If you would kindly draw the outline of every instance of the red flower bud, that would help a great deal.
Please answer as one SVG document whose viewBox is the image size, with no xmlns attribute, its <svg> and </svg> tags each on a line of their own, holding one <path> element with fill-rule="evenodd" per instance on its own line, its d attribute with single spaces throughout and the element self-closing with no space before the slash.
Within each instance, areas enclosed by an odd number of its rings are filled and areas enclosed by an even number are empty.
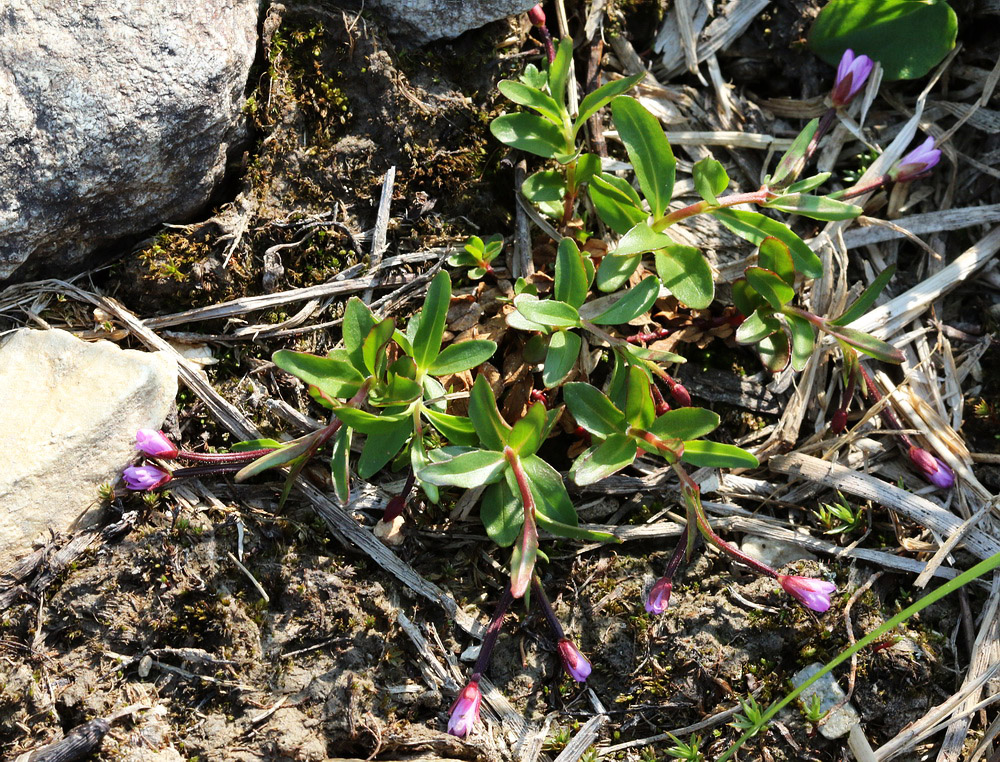
<svg viewBox="0 0 1000 762">
<path fill-rule="evenodd" d="M 528 17 L 533 26 L 546 27 L 546 17 L 541 5 L 542 4 L 538 4 L 528 11 Z"/>
</svg>

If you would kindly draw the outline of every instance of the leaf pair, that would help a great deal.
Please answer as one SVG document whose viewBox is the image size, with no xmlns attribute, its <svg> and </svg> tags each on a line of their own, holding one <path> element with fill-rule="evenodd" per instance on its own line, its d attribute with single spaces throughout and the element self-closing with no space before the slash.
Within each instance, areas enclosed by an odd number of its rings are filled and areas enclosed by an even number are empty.
<svg viewBox="0 0 1000 762">
<path fill-rule="evenodd" d="M 453 255 L 448 259 L 448 264 L 453 267 L 467 266 L 471 269 L 466 273 L 470 279 L 477 280 L 481 278 L 488 272 L 492 272 L 491 262 L 502 252 L 504 243 L 502 235 L 493 235 L 485 241 L 477 236 L 470 237 L 460 253 Z"/>
</svg>

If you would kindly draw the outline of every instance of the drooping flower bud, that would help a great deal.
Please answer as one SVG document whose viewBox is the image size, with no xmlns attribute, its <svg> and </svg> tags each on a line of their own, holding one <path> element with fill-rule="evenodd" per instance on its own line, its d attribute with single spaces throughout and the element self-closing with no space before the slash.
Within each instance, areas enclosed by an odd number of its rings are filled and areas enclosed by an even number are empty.
<svg viewBox="0 0 1000 762">
<path fill-rule="evenodd" d="M 136 434 L 136 448 L 149 457 L 169 459 L 176 458 L 179 452 L 179 448 L 167 438 L 165 434 L 161 431 L 150 429 L 139 429 Z"/>
<path fill-rule="evenodd" d="M 940 161 L 941 151 L 935 147 L 935 141 L 934 137 L 928 137 L 922 144 L 901 158 L 888 172 L 889 176 L 897 182 L 909 182 L 925 175 Z"/>
<path fill-rule="evenodd" d="M 527 12 L 528 17 L 532 25 L 539 27 L 546 27 L 546 17 L 541 4 L 537 4 Z"/>
<path fill-rule="evenodd" d="M 831 422 L 831 432 L 834 434 L 839 434 L 843 432 L 846 427 L 848 414 L 846 409 L 841 408 L 836 411 L 833 416 Z"/>
<path fill-rule="evenodd" d="M 128 489 L 135 491 L 151 491 L 165 484 L 171 480 L 172 476 L 169 472 L 155 466 L 147 465 L 145 466 L 134 466 L 126 468 L 123 473 L 123 478 Z"/>
<path fill-rule="evenodd" d="M 830 595 L 836 591 L 836 586 L 832 583 L 819 579 L 796 576 L 778 575 L 778 581 L 782 588 L 809 609 L 821 613 L 827 611 L 831 605 Z"/>
<path fill-rule="evenodd" d="M 914 446 L 909 449 L 908 455 L 911 461 L 921 472 L 925 479 L 941 489 L 949 489 L 955 484 L 955 475 L 951 468 L 938 458 L 922 448 Z"/>
<path fill-rule="evenodd" d="M 835 107 L 845 106 L 851 102 L 864 85 L 874 66 L 872 59 L 865 55 L 855 56 L 853 50 L 846 49 L 838 67 L 834 86 L 831 94 L 831 98 Z"/>
<path fill-rule="evenodd" d="M 691 396 L 687 389 L 681 383 L 675 383 L 670 389 L 671 394 L 679 406 L 684 407 L 690 407 L 692 404 Z"/>
<path fill-rule="evenodd" d="M 585 682 L 591 673 L 592 667 L 588 659 L 583 655 L 572 641 L 567 638 L 564 638 L 559 641 L 557 646 L 564 668 L 569 676 L 578 682 Z"/>
<path fill-rule="evenodd" d="M 666 577 L 661 577 L 653 586 L 650 590 L 645 603 L 645 610 L 650 613 L 655 614 L 661 614 L 667 609 L 672 589 L 672 583 L 670 578 Z"/>
<path fill-rule="evenodd" d="M 482 694 L 478 684 L 478 680 L 472 680 L 465 686 L 452 706 L 447 729 L 447 733 L 460 737 L 466 736 L 479 719 Z"/>
</svg>

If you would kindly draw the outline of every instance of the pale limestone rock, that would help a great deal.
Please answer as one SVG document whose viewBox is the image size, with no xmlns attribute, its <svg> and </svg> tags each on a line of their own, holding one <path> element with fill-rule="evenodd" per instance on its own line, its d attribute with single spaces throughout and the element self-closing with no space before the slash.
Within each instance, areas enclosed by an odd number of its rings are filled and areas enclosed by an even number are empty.
<svg viewBox="0 0 1000 762">
<path fill-rule="evenodd" d="M 776 570 L 790 563 L 801 560 L 817 560 L 815 555 L 795 544 L 774 539 L 751 535 L 747 535 L 741 544 L 741 550 L 752 558 Z"/>
<path fill-rule="evenodd" d="M 466 0 L 369 0 L 368 7 L 375 6 L 384 12 L 390 28 L 405 35 L 414 42 L 421 44 L 434 40 L 455 38 L 467 31 L 481 27 L 488 23 L 529 10 L 536 4 L 538 0 L 477 0 L 473 3 Z"/>
<path fill-rule="evenodd" d="M 814 695 L 819 697 L 820 707 L 823 712 L 828 712 L 846 698 L 846 694 L 832 675 L 828 673 L 804 690 L 800 697 L 801 701 L 808 707 L 811 703 Z M 848 734 L 854 726 L 860 722 L 860 716 L 852 704 L 846 703 L 829 716 L 819 728 L 821 734 L 826 738 L 832 740 Z M 795 687 L 799 687 L 825 666 L 817 662 L 802 669 L 792 677 L 792 682 Z"/>
<path fill-rule="evenodd" d="M 158 428 L 171 409 L 177 392 L 177 370 L 173 358 L 166 354 L 121 349 L 107 340 L 89 344 L 64 331 L 22 329 L 0 340 L 0 477 L 0 571 L 10 565 L 16 557 L 30 550 L 31 541 L 52 531 L 66 531 L 96 504 L 100 484 L 117 481 L 122 469 L 135 457 L 135 431 L 140 428 Z"/>
</svg>

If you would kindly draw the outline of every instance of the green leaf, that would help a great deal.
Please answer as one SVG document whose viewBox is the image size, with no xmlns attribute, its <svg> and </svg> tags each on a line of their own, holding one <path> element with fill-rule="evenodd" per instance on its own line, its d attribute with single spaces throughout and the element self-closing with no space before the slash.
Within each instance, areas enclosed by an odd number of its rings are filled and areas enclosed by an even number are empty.
<svg viewBox="0 0 1000 762">
<path fill-rule="evenodd" d="M 425 371 L 433 364 L 439 353 L 451 297 L 451 283 L 449 274 L 443 270 L 435 276 L 430 285 L 420 313 L 420 321 L 413 339 L 414 357 L 418 370 Z"/>
<path fill-rule="evenodd" d="M 573 52 L 573 42 L 571 38 L 566 37 L 561 39 L 557 46 L 555 58 L 550 65 L 548 74 L 549 88 L 552 97 L 561 104 L 566 102 L 566 85 Z"/>
<path fill-rule="evenodd" d="M 534 173 L 524 180 L 521 186 L 521 193 L 527 200 L 537 204 L 543 202 L 561 202 L 565 194 L 565 178 L 561 172 L 553 170 L 545 170 Z"/>
<path fill-rule="evenodd" d="M 542 376 L 543 383 L 548 390 L 557 387 L 571 372 L 578 358 L 583 341 L 579 335 L 570 331 L 556 331 L 551 336 L 545 358 Z"/>
<path fill-rule="evenodd" d="M 711 213 L 734 233 L 758 246 L 767 236 L 772 236 L 784 242 L 789 248 L 797 270 L 809 278 L 818 278 L 822 276 L 822 263 L 816 254 L 792 231 L 782 223 L 755 212 L 730 209 L 718 209 Z"/>
<path fill-rule="evenodd" d="M 629 370 L 625 412 L 626 421 L 633 426 L 644 430 L 651 426 L 656 417 L 655 408 L 651 394 L 649 377 L 645 371 L 633 365 Z"/>
<path fill-rule="evenodd" d="M 627 181 L 609 174 L 601 174 L 592 178 L 588 185 L 588 193 L 601 220 L 619 235 L 624 235 L 637 223 L 645 221 L 649 215 L 643 208 L 638 194 Z"/>
<path fill-rule="evenodd" d="M 758 266 L 777 273 L 788 286 L 794 287 L 795 272 L 794 265 L 788 246 L 776 238 L 767 236 L 761 243 L 759 248 L 758 261 Z"/>
<path fill-rule="evenodd" d="M 492 483 L 500 479 L 507 464 L 503 453 L 490 450 L 477 450 L 456 456 L 448 460 L 427 465 L 420 470 L 418 477 L 423 481 L 438 486 L 450 485 L 468 489 Z"/>
<path fill-rule="evenodd" d="M 662 217 L 670 201 L 675 178 L 675 160 L 668 140 L 658 120 L 636 100 L 622 95 L 612 100 L 611 105 L 614 124 L 624 145 L 644 196 L 649 203 L 654 218 Z"/>
<path fill-rule="evenodd" d="M 773 188 L 782 188 L 786 183 L 794 182 L 804 167 L 808 148 L 819 126 L 819 118 L 810 121 L 798 135 L 779 162 L 774 174 L 766 183 Z"/>
<path fill-rule="evenodd" d="M 550 465 L 536 455 L 521 457 L 522 467 L 528 478 L 530 490 L 535 498 L 537 514 L 566 525 L 574 526 L 578 525 L 578 518 L 572 502 L 566 489 L 564 477 Z"/>
<path fill-rule="evenodd" d="M 344 344 L 351 363 L 358 371 L 363 371 L 365 367 L 362 351 L 363 342 L 377 322 L 370 310 L 358 297 L 352 297 L 346 305 L 342 327 Z"/>
<path fill-rule="evenodd" d="M 574 124 L 573 134 L 576 135 L 590 117 L 609 103 L 614 98 L 624 93 L 636 84 L 645 76 L 645 71 L 622 79 L 610 82 L 598 88 L 583 98 L 579 105 L 578 115 Z"/>
<path fill-rule="evenodd" d="M 369 372 L 379 378 L 383 375 L 387 361 L 387 354 L 382 350 L 395 334 L 394 319 L 386 318 L 376 324 L 365 338 L 362 347 L 362 354 L 365 367 Z"/>
<path fill-rule="evenodd" d="M 634 254 L 626 256 L 621 256 L 615 253 L 607 254 L 602 260 L 596 274 L 595 283 L 600 291 L 609 292 L 616 291 L 626 283 L 638 266 L 641 260 L 641 254 Z"/>
<path fill-rule="evenodd" d="M 521 112 L 512 114 L 505 114 L 493 120 L 490 126 L 491 133 L 501 142 L 514 148 L 546 158 L 552 158 L 565 149 L 564 137 L 560 129 L 542 117 L 532 114 Z"/>
<path fill-rule="evenodd" d="M 588 449 L 577 458 L 570 471 L 570 476 L 576 484 L 583 486 L 595 483 L 617 472 L 631 464 L 635 459 L 637 450 L 635 441 L 621 433 L 614 433 L 603 442 Z"/>
<path fill-rule="evenodd" d="M 796 296 L 794 289 L 783 280 L 776 272 L 760 267 L 748 267 L 745 271 L 745 276 L 750 285 L 766 300 L 774 310 L 779 310 Z"/>
<path fill-rule="evenodd" d="M 551 330 L 546 326 L 527 319 L 520 311 L 515 310 L 507 313 L 505 319 L 507 324 L 512 328 L 519 330 L 530 332 L 535 331 L 547 334 Z M 538 301 L 537 296 L 533 293 L 525 293 L 516 295 L 524 301 Z"/>
<path fill-rule="evenodd" d="M 334 399 L 352 397 L 358 392 L 364 379 L 360 372 L 347 362 L 335 360 L 314 355 L 286 350 L 279 350 L 272 355 L 273 362 L 280 368 L 296 376 L 308 384 L 315 386 L 330 398 Z"/>
<path fill-rule="evenodd" d="M 473 446 L 479 444 L 479 439 L 472 421 L 468 417 L 456 416 L 424 407 L 423 413 L 434 427 L 451 442 L 457 445 L 464 445 Z"/>
<path fill-rule="evenodd" d="M 573 526 L 554 521 L 539 512 L 537 516 L 538 526 L 554 536 L 585 541 L 622 543 L 621 539 L 612 534 L 607 532 L 585 529 L 577 526 Z"/>
<path fill-rule="evenodd" d="M 268 438 L 248 440 L 235 443 L 229 448 L 231 452 L 244 452 L 268 448 L 277 449 L 283 446 L 281 442 Z"/>
<path fill-rule="evenodd" d="M 707 202 L 713 205 L 717 204 L 717 196 L 727 189 L 730 180 L 722 164 L 713 158 L 707 157 L 695 163 L 692 169 L 693 178 L 697 192 Z"/>
<path fill-rule="evenodd" d="M 707 309 L 714 299 L 714 280 L 711 267 L 702 254 L 694 247 L 672 244 L 655 252 L 655 258 L 657 273 L 661 282 L 679 301 L 694 309 Z"/>
<path fill-rule="evenodd" d="M 762 363 L 770 372 L 775 373 L 782 371 L 787 367 L 790 360 L 790 346 L 788 338 L 784 331 L 778 331 L 760 340 L 757 347 Z"/>
<path fill-rule="evenodd" d="M 626 345 L 623 349 L 629 355 L 644 364 L 644 360 L 656 363 L 673 363 L 682 364 L 688 361 L 684 357 L 664 350 L 642 347 L 631 345 Z"/>
<path fill-rule="evenodd" d="M 882 361 L 899 365 L 905 359 L 903 353 L 891 345 L 864 332 L 842 326 L 828 326 L 827 331 L 836 337 L 865 354 Z"/>
<path fill-rule="evenodd" d="M 857 54 L 866 54 L 881 63 L 886 81 L 921 78 L 941 61 L 954 46 L 957 32 L 957 16 L 945 2 L 923 2 L 915 0 L 831 0 L 820 13 L 809 35 L 809 45 L 817 55 L 832 66 L 837 66 L 845 49 L 850 48 Z"/>
<path fill-rule="evenodd" d="M 572 305 L 556 300 L 535 300 L 522 295 L 514 298 L 514 305 L 521 314 L 530 321 L 552 327 L 576 327 L 580 325 L 580 319 L 578 311 Z"/>
<path fill-rule="evenodd" d="M 504 96 L 516 103 L 533 109 L 556 126 L 561 128 L 564 120 L 562 107 L 549 95 L 538 89 L 513 80 L 503 80 L 498 83 L 497 87 Z"/>
<path fill-rule="evenodd" d="M 769 313 L 764 313 L 759 309 L 750 314 L 743 323 L 736 330 L 736 341 L 741 344 L 753 344 L 757 343 L 767 336 L 782 329 L 780 322 Z"/>
<path fill-rule="evenodd" d="M 518 455 L 525 456 L 534 454 L 542 444 L 543 438 L 547 433 L 546 424 L 547 418 L 545 405 L 540 401 L 530 406 L 525 414 L 514 425 L 508 440 L 508 444 Z"/>
<path fill-rule="evenodd" d="M 480 440 L 484 446 L 492 450 L 503 450 L 510 434 L 511 428 L 500 416 L 491 387 L 484 376 L 478 375 L 470 395 L 469 414 Z"/>
<path fill-rule="evenodd" d="M 613 253 L 619 256 L 642 254 L 674 245 L 673 239 L 667 234 L 654 231 L 648 223 L 644 221 L 633 226 L 620 240 Z"/>
<path fill-rule="evenodd" d="M 394 414 L 385 413 L 378 415 L 352 407 L 344 406 L 335 409 L 334 413 L 344 424 L 366 434 L 392 431 L 396 424 L 411 417 L 409 410 L 405 410 Z"/>
<path fill-rule="evenodd" d="M 757 309 L 765 304 L 765 300 L 751 287 L 744 277 L 733 282 L 732 289 L 732 295 L 734 304 L 739 311 L 745 316 L 749 316 Z"/>
<path fill-rule="evenodd" d="M 785 318 L 788 324 L 791 335 L 792 345 L 792 354 L 791 359 L 792 367 L 797 371 L 802 371 L 812 353 L 815 343 L 815 336 L 813 327 L 808 321 L 799 316 L 786 314 Z"/>
<path fill-rule="evenodd" d="M 359 458 L 357 468 L 359 477 L 366 480 L 370 478 L 394 458 L 400 451 L 413 432 L 412 416 L 406 419 L 398 421 L 390 429 L 368 435 Z M 391 412 L 399 412 L 397 408 Z"/>
<path fill-rule="evenodd" d="M 495 353 L 497 346 L 492 340 L 474 339 L 450 345 L 440 352 L 429 367 L 427 372 L 432 375 L 439 376 L 459 372 L 477 367 L 488 360 Z"/>
<path fill-rule="evenodd" d="M 659 294 L 660 285 L 658 279 L 651 277 L 646 277 L 636 286 L 628 290 L 610 307 L 594 317 L 590 318 L 590 322 L 597 325 L 618 325 L 625 324 L 643 314 L 653 305 Z"/>
<path fill-rule="evenodd" d="M 321 430 L 308 434 L 284 444 L 281 449 L 275 450 L 253 461 L 240 470 L 234 477 L 235 481 L 239 483 L 250 477 L 269 469 L 285 465 L 307 453 L 314 447 L 322 434 Z"/>
<path fill-rule="evenodd" d="M 591 179 L 601 173 L 601 157 L 595 154 L 583 153 L 578 158 L 575 171 L 574 181 L 577 187 L 585 183 L 589 183 Z"/>
<path fill-rule="evenodd" d="M 853 219 L 862 213 L 862 207 L 825 197 L 795 193 L 781 196 L 765 204 L 765 206 L 787 212 L 799 214 L 816 220 L 831 221 Z"/>
<path fill-rule="evenodd" d="M 696 466 L 714 468 L 752 468 L 759 465 L 757 458 L 748 452 L 736 446 L 702 440 L 684 441 L 684 451 L 681 460 Z"/>
<path fill-rule="evenodd" d="M 690 407 L 685 407 L 669 411 L 658 417 L 650 427 L 649 431 L 659 437 L 684 440 L 701 438 L 714 430 L 720 425 L 720 417 L 715 413 L 704 408 Z"/>
<path fill-rule="evenodd" d="M 846 325 L 863 316 L 876 300 L 893 276 L 896 269 L 895 265 L 891 265 L 878 275 L 872 283 L 867 287 L 853 304 L 841 315 L 833 320 L 829 321 L 831 325 L 840 326 Z"/>
<path fill-rule="evenodd" d="M 583 258 L 575 242 L 570 238 L 566 237 L 561 240 L 559 244 L 555 269 L 554 295 L 556 300 L 567 303 L 575 308 L 579 308 L 586 300 L 589 289 L 587 272 L 583 262 Z"/>
<path fill-rule="evenodd" d="M 349 460 L 352 432 L 351 428 L 343 425 L 332 439 L 332 451 L 330 463 L 332 481 L 335 493 L 342 504 L 346 504 L 350 498 L 350 483 Z"/>
<path fill-rule="evenodd" d="M 523 524 L 523 509 L 520 502 L 520 496 L 515 496 L 506 480 L 503 480 L 486 488 L 480 506 L 480 518 L 489 537 L 500 547 L 508 547 L 516 541 Z"/>
<path fill-rule="evenodd" d="M 440 492 L 437 486 L 428 482 L 423 481 L 420 476 L 421 471 L 430 461 L 427 453 L 425 450 L 422 437 L 412 437 L 409 452 L 410 466 L 416 478 L 424 492 L 432 503 L 437 503 L 440 498 Z"/>
<path fill-rule="evenodd" d="M 623 432 L 626 424 L 624 415 L 610 400 L 591 384 L 575 382 L 567 384 L 563 387 L 563 398 L 577 423 L 591 433 L 601 437 L 609 437 L 614 434 Z"/>
<path fill-rule="evenodd" d="M 789 186 L 785 191 L 789 193 L 807 193 L 817 188 L 827 181 L 833 173 L 825 172 L 798 181 Z"/>
</svg>

